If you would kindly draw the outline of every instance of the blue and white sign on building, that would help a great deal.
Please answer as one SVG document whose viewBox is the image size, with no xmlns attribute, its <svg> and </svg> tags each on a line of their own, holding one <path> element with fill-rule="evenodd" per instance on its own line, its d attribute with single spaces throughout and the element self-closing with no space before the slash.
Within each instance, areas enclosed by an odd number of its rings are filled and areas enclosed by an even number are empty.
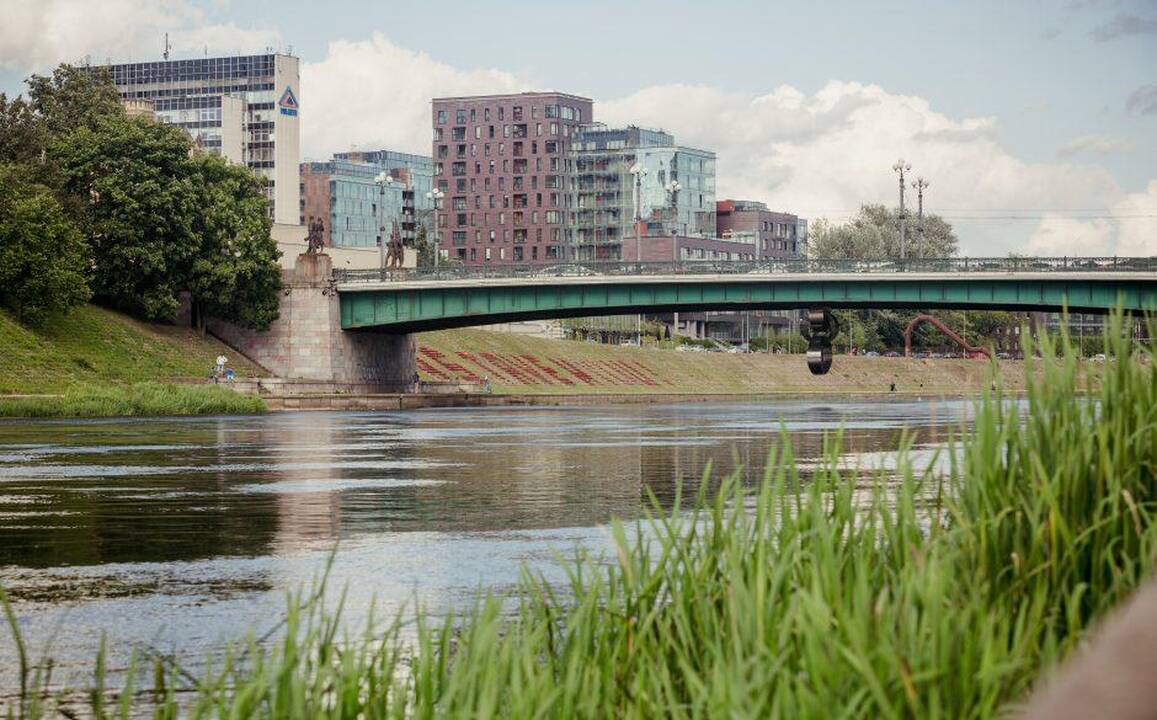
<svg viewBox="0 0 1157 720">
<path fill-rule="evenodd" d="M 278 104 L 280 109 L 281 114 L 289 116 L 296 116 L 298 113 L 298 102 L 291 88 L 287 86 L 280 99 Z"/>
</svg>

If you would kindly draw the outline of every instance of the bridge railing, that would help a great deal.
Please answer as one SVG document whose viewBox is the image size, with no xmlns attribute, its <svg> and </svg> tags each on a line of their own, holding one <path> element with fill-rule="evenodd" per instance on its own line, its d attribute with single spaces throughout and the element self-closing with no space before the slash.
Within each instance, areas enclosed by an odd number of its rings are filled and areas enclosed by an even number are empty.
<svg viewBox="0 0 1157 720">
<path fill-rule="evenodd" d="M 1157 257 L 1023 257 L 855 260 L 769 259 L 750 261 L 688 260 L 673 262 L 647 262 L 637 263 L 613 261 L 576 262 L 534 265 L 528 264 L 443 265 L 433 269 L 334 269 L 333 274 L 335 282 L 369 282 L 557 277 L 740 274 L 762 275 L 819 273 L 930 273 L 1007 272 L 1157 272 Z"/>
</svg>

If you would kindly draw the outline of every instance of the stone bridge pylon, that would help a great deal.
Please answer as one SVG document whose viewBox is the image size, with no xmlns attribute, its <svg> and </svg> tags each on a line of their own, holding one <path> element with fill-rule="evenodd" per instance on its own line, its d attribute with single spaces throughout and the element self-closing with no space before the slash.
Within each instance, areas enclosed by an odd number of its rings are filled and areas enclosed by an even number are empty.
<svg viewBox="0 0 1157 720">
<path fill-rule="evenodd" d="M 211 333 L 278 378 L 307 380 L 353 386 L 355 390 L 401 391 L 410 385 L 416 372 L 415 342 L 412 335 L 372 328 L 351 331 L 342 329 L 340 301 L 332 281 L 332 260 L 325 253 L 301 253 L 297 258 L 293 269 L 284 271 L 279 317 L 267 331 L 247 330 L 219 320 L 210 320 L 207 327 Z"/>
</svg>

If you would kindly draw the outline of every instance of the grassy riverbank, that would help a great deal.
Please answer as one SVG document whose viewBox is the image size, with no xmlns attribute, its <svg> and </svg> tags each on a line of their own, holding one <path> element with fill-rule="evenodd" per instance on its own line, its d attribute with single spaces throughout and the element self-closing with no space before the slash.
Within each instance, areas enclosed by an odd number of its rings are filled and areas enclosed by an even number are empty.
<svg viewBox="0 0 1157 720">
<path fill-rule="evenodd" d="M 202 337 L 188 328 L 140 322 L 120 313 L 93 306 L 84 306 L 65 316 L 52 318 L 41 328 L 28 328 L 18 323 L 4 311 L 0 311 L 0 357 L 4 357 L 4 371 L 0 373 L 0 417 L 85 417 L 254 413 L 264 411 L 264 403 L 217 386 L 179 384 L 206 377 L 217 356 L 224 353 L 240 377 L 262 375 L 261 370 L 212 337 Z"/>
<path fill-rule="evenodd" d="M 830 437 L 828 458 L 805 479 L 785 446 L 760 485 L 753 488 L 727 478 L 716 495 L 699 494 L 684 513 L 657 516 L 643 527 L 614 527 L 617 554 L 607 559 L 580 558 L 568 564 L 569 586 L 552 588 L 528 574 L 514 600 L 488 597 L 456 619 L 420 618 L 415 629 L 388 620 L 350 635 L 341 629 L 339 615 L 299 596 L 290 603 L 285 638 L 269 645 L 243 643 L 195 678 L 181 670 L 177 659 L 141 656 L 137 685 L 119 692 L 103 688 L 100 662 L 96 690 L 67 709 L 75 715 L 153 709 L 170 718 L 181 708 L 191 717 L 920 717 L 993 716 L 1021 701 L 1047 671 L 1075 650 L 1095 624 L 1148 576 L 1157 550 L 1157 370 L 1152 357 L 1106 364 L 1092 402 L 1073 394 L 1087 369 L 1071 353 L 1025 376 L 1028 417 L 995 393 L 978 400 L 975 424 L 942 477 L 911 466 L 901 453 L 898 477 L 861 475 L 837 463 L 839 436 Z M 56 700 L 39 690 L 45 666 L 26 659 L 22 713 L 37 718 L 55 711 Z"/>
<path fill-rule="evenodd" d="M 263 399 L 243 395 L 223 386 L 205 385 L 182 385 L 155 383 L 139 383 L 125 386 L 80 386 L 69 388 L 64 394 L 48 396 L 0 397 L 0 417 L 57 418 L 76 417 L 80 418 L 109 417 L 208 415 L 229 414 L 254 414 L 264 412 L 266 408 Z"/>
<path fill-rule="evenodd" d="M 0 376 L 0 394 L 60 394 L 74 387 L 120 385 L 147 382 L 164 382 L 207 377 L 217 355 L 225 354 L 240 377 L 262 375 L 261 370 L 212 337 L 202 337 L 189 328 L 141 322 L 120 313 L 91 305 L 78 308 L 68 315 L 51 318 L 43 327 L 29 328 L 18 323 L 5 311 L 0 310 L 0 354 L 5 364 Z"/>
<path fill-rule="evenodd" d="M 957 394 L 979 392 L 989 378 L 989 363 L 976 360 L 837 356 L 828 376 L 811 376 L 802 354 L 786 355 L 759 353 L 676 352 L 672 349 L 633 348 L 527 336 L 477 329 L 465 329 L 424 333 L 417 336 L 419 373 L 423 380 L 479 382 L 488 377 L 495 393 L 520 395 L 675 394 L 788 394 L 864 392 L 887 392 L 893 381 L 901 392 Z M 996 365 L 1007 390 L 1021 389 L 1023 381 L 1023 362 L 1002 361 Z"/>
</svg>

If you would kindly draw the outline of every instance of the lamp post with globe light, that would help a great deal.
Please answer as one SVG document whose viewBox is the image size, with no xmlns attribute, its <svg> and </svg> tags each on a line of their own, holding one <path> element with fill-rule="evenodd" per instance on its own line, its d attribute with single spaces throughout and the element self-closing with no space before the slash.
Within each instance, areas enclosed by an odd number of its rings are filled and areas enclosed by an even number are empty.
<svg viewBox="0 0 1157 720">
<path fill-rule="evenodd" d="M 431 201 L 432 205 L 431 213 L 434 220 L 434 239 L 435 247 L 440 250 L 441 242 L 438 213 L 440 206 L 440 202 L 445 194 L 441 189 L 435 186 L 432 190 L 426 193 L 426 197 Z"/>
</svg>

